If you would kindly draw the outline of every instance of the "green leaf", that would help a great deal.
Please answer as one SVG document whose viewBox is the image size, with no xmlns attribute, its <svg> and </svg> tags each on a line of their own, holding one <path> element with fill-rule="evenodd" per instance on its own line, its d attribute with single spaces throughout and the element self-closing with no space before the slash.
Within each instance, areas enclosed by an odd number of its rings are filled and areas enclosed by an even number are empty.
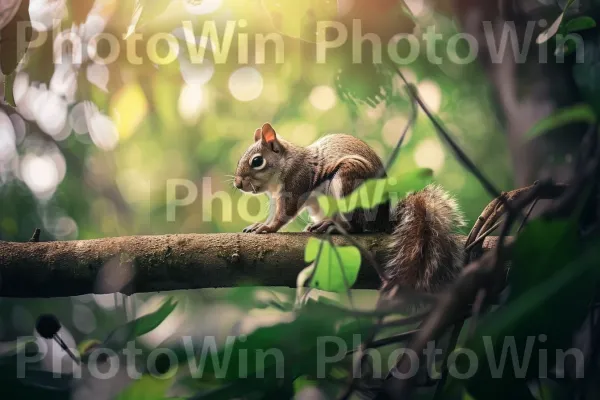
<svg viewBox="0 0 600 400">
<path fill-rule="evenodd" d="M 309 282 L 309 286 L 315 288 L 327 291 L 338 292 L 344 292 L 353 286 L 356 281 L 360 269 L 361 257 L 359 249 L 353 246 L 333 246 L 328 242 L 314 238 L 310 238 L 305 249 L 305 262 L 313 262 L 312 267 L 314 271 L 313 275 Z"/>
<path fill-rule="evenodd" d="M 565 26 L 565 28 L 568 33 L 580 31 L 592 28 L 596 26 L 596 23 L 594 19 L 588 16 L 580 16 L 568 21 Z"/>
<path fill-rule="evenodd" d="M 596 121 L 596 116 L 592 108 L 587 104 L 578 104 L 573 106 L 557 110 L 554 114 L 536 123 L 527 133 L 525 137 L 530 140 L 554 129 L 576 122 L 584 122 L 592 124 Z"/>
<path fill-rule="evenodd" d="M 128 323 L 134 325 L 134 330 L 133 332 L 135 337 L 143 335 L 153 330 L 157 327 L 173 312 L 177 305 L 177 302 L 172 298 L 168 298 L 161 306 L 158 310 L 152 313 L 143 316 L 133 321 Z"/>
<path fill-rule="evenodd" d="M 167 372 L 163 377 L 157 377 L 149 375 L 144 375 L 139 379 L 133 382 L 120 393 L 116 398 L 116 400 L 160 400 L 167 399 L 166 393 L 173 383 L 175 378 L 175 374 L 171 372 Z"/>
<path fill-rule="evenodd" d="M 110 334 L 103 345 L 114 350 L 121 349 L 130 341 L 153 330 L 161 324 L 173 311 L 177 307 L 177 302 L 170 296 L 161 306 L 157 311 L 144 315 L 117 328 Z"/>
<path fill-rule="evenodd" d="M 349 195 L 339 199 L 332 196 L 328 196 L 322 195 L 317 198 L 321 212 L 327 217 L 331 217 L 338 213 L 348 213 L 353 211 L 358 208 L 366 209 L 370 209 L 391 199 L 399 199 L 405 196 L 407 193 L 421 189 L 431 182 L 432 174 L 432 170 L 428 169 L 417 169 L 417 170 L 395 177 L 368 180 L 360 186 Z"/>
</svg>

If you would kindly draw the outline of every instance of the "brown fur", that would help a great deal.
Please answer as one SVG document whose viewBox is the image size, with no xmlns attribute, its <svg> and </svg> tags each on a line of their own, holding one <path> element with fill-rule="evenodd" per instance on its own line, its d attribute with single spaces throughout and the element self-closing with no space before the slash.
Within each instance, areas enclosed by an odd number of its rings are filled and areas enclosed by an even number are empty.
<svg viewBox="0 0 600 400">
<path fill-rule="evenodd" d="M 387 270 L 392 285 L 406 286 L 425 291 L 434 292 L 440 290 L 443 286 L 452 281 L 463 266 L 464 252 L 462 245 L 455 234 L 457 228 L 464 226 L 465 222 L 455 200 L 438 185 L 430 185 L 420 191 L 409 195 L 398 204 L 395 213 L 396 226 L 389 244 L 390 258 L 387 264 Z"/>
</svg>

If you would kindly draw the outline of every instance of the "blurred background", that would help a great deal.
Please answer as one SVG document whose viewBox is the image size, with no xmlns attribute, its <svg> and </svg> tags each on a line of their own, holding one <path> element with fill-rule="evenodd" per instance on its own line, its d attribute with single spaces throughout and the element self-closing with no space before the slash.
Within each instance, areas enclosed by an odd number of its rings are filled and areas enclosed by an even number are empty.
<svg viewBox="0 0 600 400">
<path fill-rule="evenodd" d="M 242 196 L 225 182 L 246 148 L 251 144 L 254 129 L 269 120 L 282 137 L 305 146 L 326 133 L 347 132 L 366 140 L 384 160 L 388 158 L 410 116 L 410 106 L 398 77 L 378 76 L 377 65 L 369 65 L 373 48 L 365 41 L 362 64 L 353 64 L 332 50 L 325 65 L 313 62 L 314 44 L 294 36 L 293 21 L 277 30 L 273 23 L 270 2 L 219 0 L 199 2 L 205 6 L 195 10 L 175 1 L 145 25 L 136 46 L 143 61 L 139 66 L 127 61 L 127 42 L 120 39 L 118 59 L 106 66 L 86 59 L 79 65 L 69 64 L 68 49 L 54 53 L 68 60 L 53 66 L 52 29 L 58 32 L 71 30 L 69 9 L 64 1 L 31 0 L 30 13 L 34 27 L 48 27 L 48 40 L 31 46 L 11 80 L 19 114 L 1 115 L 0 169 L 0 240 L 28 240 L 36 227 L 42 228 L 42 240 L 92 239 L 101 237 L 141 234 L 235 232 L 252 222 L 242 219 L 237 206 Z M 423 43 L 420 58 L 400 68 L 468 154 L 502 190 L 511 189 L 511 175 L 506 147 L 493 116 L 485 80 L 474 63 L 459 65 L 450 61 L 446 44 L 440 40 L 438 53 L 442 61 L 438 66 L 426 60 Z M 410 130 L 397 166 L 399 171 L 420 167 L 433 168 L 436 180 L 456 195 L 470 222 L 475 219 L 489 199 L 473 177 L 466 173 L 438 139 L 432 125 L 421 112 L 416 123 Z M 239 63 L 236 35 L 226 61 L 218 64 L 211 55 L 216 45 L 202 33 L 203 21 L 216 21 L 222 25 L 244 19 L 248 27 L 236 29 L 252 39 L 255 32 L 280 33 L 285 43 L 282 62 L 277 63 L 274 43 L 267 44 L 265 63 L 256 63 L 253 42 L 248 43 L 248 62 Z M 101 30 L 121 39 L 131 24 L 132 4 L 98 0 L 83 24 L 84 28 Z M 167 221 L 167 183 L 175 178 L 193 181 L 198 197 L 188 206 L 177 208 L 174 221 Z M 172 62 L 157 65 L 148 59 L 147 44 L 159 31 L 178 41 L 180 51 Z M 427 5 L 415 0 L 407 3 L 415 16 L 444 33 L 453 31 L 453 23 L 427 9 Z M 203 63 L 191 63 L 186 41 L 208 47 Z M 169 52 L 167 40 L 157 40 L 154 47 L 163 61 Z M 247 201 L 251 214 L 261 219 L 259 202 L 267 199 L 258 198 Z M 313 10 L 309 1 L 304 10 L 291 8 L 284 16 L 294 20 L 300 12 Z M 195 32 L 184 32 L 183 16 L 194 23 Z M 214 198 L 224 191 L 231 200 L 229 204 Z M 293 223 L 287 230 L 301 230 L 302 223 Z M 98 54 L 108 41 L 98 41 Z M 179 188 L 178 198 L 186 196 L 185 188 Z"/>
<path fill-rule="evenodd" d="M 434 12 L 423 0 L 408 0 L 406 7 L 393 1 L 382 1 L 379 8 L 368 2 L 334 1 L 279 2 L 274 0 L 137 1 L 98 0 L 94 2 L 30 0 L 28 8 L 34 29 L 32 43 L 14 73 L 0 78 L 5 83 L 3 97 L 17 107 L 15 112 L 0 112 L 0 240 L 27 241 L 36 228 L 41 228 L 41 240 L 69 240 L 145 234 L 238 232 L 252 222 L 240 214 L 240 201 L 256 222 L 264 217 L 266 197 L 247 198 L 226 182 L 246 148 L 253 142 L 253 130 L 269 120 L 281 136 L 297 144 L 307 145 L 326 133 L 346 132 L 365 140 L 384 160 L 389 157 L 411 115 L 411 105 L 394 68 L 399 68 L 477 166 L 503 191 L 513 186 L 507 147 L 494 116 L 487 80 L 475 62 L 456 63 L 465 42 L 448 44 L 447 38 L 457 31 L 454 22 Z M 139 313 L 148 295 L 138 296 L 140 305 L 122 295 L 90 296 L 46 301 L 0 299 L 0 339 L 30 333 L 38 312 L 60 310 L 63 322 L 77 340 L 106 331 L 110 325 Z M 423 27 L 432 26 L 447 39 L 435 42 L 439 63 L 428 59 L 424 40 L 415 59 L 404 65 L 390 64 L 384 51 L 389 37 L 383 32 L 383 63 L 372 62 L 373 46 L 363 41 L 363 61 L 353 64 L 350 47 L 344 46 L 329 53 L 327 63 L 316 63 L 315 19 L 352 18 L 353 13 L 361 16 L 366 25 L 390 26 L 397 32 L 419 32 Z M 420 110 L 416 122 L 412 125 L 392 174 L 418 167 L 432 168 L 436 180 L 455 195 L 469 220 L 467 231 L 490 199 L 472 176 L 465 171 L 437 136 L 429 120 Z M 187 180 L 197 189 L 197 197 L 186 206 L 177 207 L 173 220 L 167 218 L 169 181 Z M 113 62 L 103 64 L 85 56 L 74 62 L 71 56 L 77 47 L 55 39 L 60 31 L 79 38 L 85 49 L 106 57 L 114 45 L 120 49 Z M 213 291 L 186 294 L 194 305 L 197 320 L 212 321 L 224 316 L 223 309 L 203 306 L 202 299 Z M 225 36 L 228 20 L 236 26 L 227 58 L 217 60 L 222 44 L 207 36 L 206 22 L 213 22 L 221 42 Z M 255 34 L 276 34 L 285 45 L 282 55 L 271 41 L 264 52 L 256 50 Z M 188 48 L 191 41 L 192 48 L 205 47 L 204 62 L 192 62 Z M 286 228 L 289 232 L 303 229 L 302 217 Z M 116 40 L 90 40 L 101 32 Z M 176 192 L 177 199 L 187 196 L 189 186 Z M 141 62 L 131 62 L 129 49 L 139 55 Z M 197 314 L 198 308 L 214 314 Z M 170 57 L 173 47 L 181 50 Z"/>
</svg>

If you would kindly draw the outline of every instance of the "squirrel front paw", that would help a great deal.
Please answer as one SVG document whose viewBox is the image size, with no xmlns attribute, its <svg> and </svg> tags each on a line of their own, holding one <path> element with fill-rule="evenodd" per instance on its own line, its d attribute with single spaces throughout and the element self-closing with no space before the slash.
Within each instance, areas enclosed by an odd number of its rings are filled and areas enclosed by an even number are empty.
<svg viewBox="0 0 600 400">
<path fill-rule="evenodd" d="M 251 233 L 255 231 L 262 223 L 254 223 L 248 226 L 249 227 L 244 228 L 242 232 L 245 233 Z"/>
<path fill-rule="evenodd" d="M 329 219 L 326 219 L 321 221 L 307 225 L 304 230 L 305 232 L 316 233 L 320 234 L 329 232 L 332 233 L 338 233 L 333 221 Z"/>
<path fill-rule="evenodd" d="M 273 227 L 270 225 L 263 223 L 256 223 L 251 225 L 243 230 L 244 233 L 254 233 L 258 234 L 269 233 L 273 233 L 277 231 L 277 228 Z"/>
</svg>

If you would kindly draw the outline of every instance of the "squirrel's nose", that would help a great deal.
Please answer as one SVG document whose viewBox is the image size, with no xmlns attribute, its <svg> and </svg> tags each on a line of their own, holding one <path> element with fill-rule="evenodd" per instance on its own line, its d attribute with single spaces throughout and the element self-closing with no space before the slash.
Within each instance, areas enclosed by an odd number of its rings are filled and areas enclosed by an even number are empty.
<svg viewBox="0 0 600 400">
<path fill-rule="evenodd" d="M 242 178 L 238 176 L 236 176 L 234 182 L 236 188 L 241 189 L 243 185 L 242 184 Z"/>
</svg>

